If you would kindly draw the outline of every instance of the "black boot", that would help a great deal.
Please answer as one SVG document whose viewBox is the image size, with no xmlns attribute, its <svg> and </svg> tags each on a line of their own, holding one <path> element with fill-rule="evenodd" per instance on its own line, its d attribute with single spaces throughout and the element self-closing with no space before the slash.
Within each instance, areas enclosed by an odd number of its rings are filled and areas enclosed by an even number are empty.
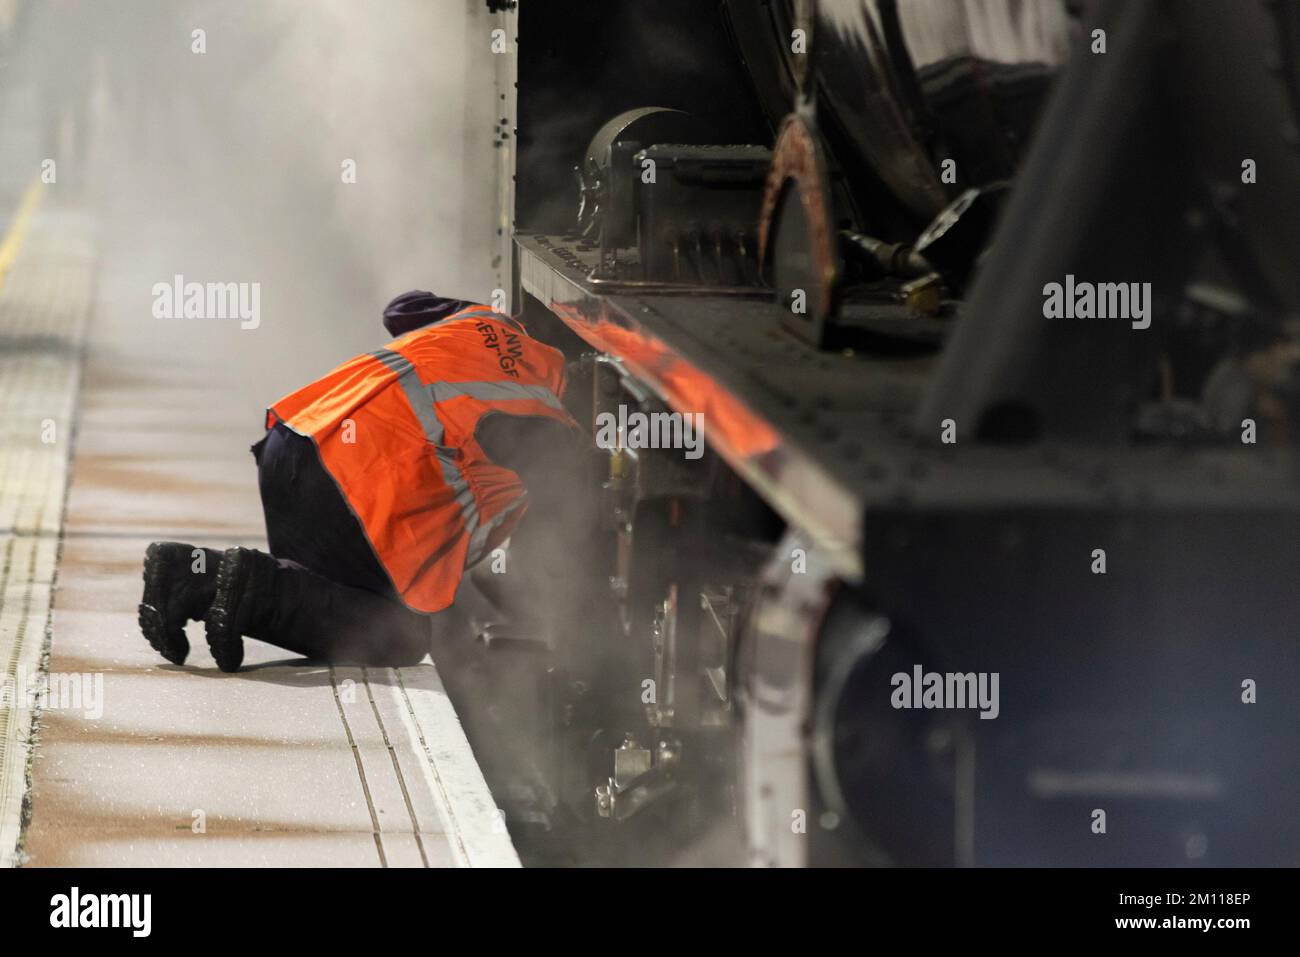
<svg viewBox="0 0 1300 957">
<path fill-rule="evenodd" d="M 183 664 L 188 654 L 189 644 L 184 630 L 187 620 L 201 620 L 206 614 L 215 594 L 217 571 L 222 553 L 211 549 L 197 549 L 192 545 L 174 542 L 154 542 L 148 546 L 143 567 L 144 589 L 138 609 L 138 619 L 142 632 L 153 648 L 173 664 Z M 198 561 L 195 551 L 202 552 L 202 563 Z M 203 570 L 195 571 L 196 563 Z"/>
<path fill-rule="evenodd" d="M 376 593 L 335 583 L 310 571 L 253 550 L 235 548 L 227 551 L 220 564 L 216 594 L 206 619 L 208 644 L 221 670 L 237 671 L 243 659 L 243 637 L 257 639 L 314 659 L 330 662 L 383 666 L 409 665 L 420 661 L 429 650 L 431 630 L 428 618 Z"/>
<path fill-rule="evenodd" d="M 222 557 L 217 577 L 215 595 L 206 617 L 205 631 L 210 650 L 219 668 L 226 672 L 236 672 L 242 663 L 244 651 L 242 638 L 254 624 L 260 606 L 265 607 L 272 601 L 273 576 L 277 562 L 270 555 L 249 549 L 235 547 L 227 550 Z"/>
</svg>

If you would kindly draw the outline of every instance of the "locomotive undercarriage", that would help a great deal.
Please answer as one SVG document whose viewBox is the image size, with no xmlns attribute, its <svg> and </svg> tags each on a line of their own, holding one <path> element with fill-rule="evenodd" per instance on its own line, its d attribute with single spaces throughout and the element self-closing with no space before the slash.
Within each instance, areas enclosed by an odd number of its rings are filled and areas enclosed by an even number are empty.
<svg viewBox="0 0 1300 957">
<path fill-rule="evenodd" d="M 592 430 L 591 464 L 579 481 L 602 518 L 601 556 L 584 575 L 585 627 L 550 646 L 497 631 L 490 607 L 469 614 L 476 644 L 442 642 L 465 666 L 444 669 L 516 840 L 532 860 L 792 864 L 1256 864 L 1300 861 L 1300 830 L 1290 809 L 1300 785 L 1300 647 L 1293 636 L 1300 516 L 1294 456 L 1300 401 L 1294 222 L 1283 194 L 1236 186 L 1242 161 L 1224 144 L 1249 141 L 1283 183 L 1300 184 L 1300 161 L 1286 137 L 1300 111 L 1294 10 L 1211 3 L 1011 4 L 1007 15 L 1044 17 L 1001 48 L 953 56 L 948 34 L 907 34 L 919 5 L 831 0 L 713 5 L 672 1 L 649 24 L 637 6 L 536 5 L 501 15 L 520 35 L 516 220 L 502 234 L 514 272 L 512 301 L 533 334 L 564 350 L 574 369 L 575 419 Z M 1090 282 L 1150 282 L 1146 320 L 1048 319 L 1042 290 L 1071 276 Z M 597 417 L 618 408 L 627 413 L 703 413 L 707 450 L 601 448 Z M 900 675 L 999 680 L 996 703 L 890 694 Z M 697 50 L 691 73 L 659 66 L 638 37 L 665 24 L 676 45 Z M 1062 53 L 1068 38 L 1077 52 L 1094 26 L 1110 35 L 1106 57 Z M 1223 84 L 1212 62 L 1254 63 L 1262 45 L 1280 53 Z M 603 76 L 582 50 L 599 40 L 624 68 Z M 797 23 L 812 35 L 809 59 L 788 56 L 785 39 Z M 580 201 L 577 223 L 561 200 L 576 163 Z M 735 42 L 753 85 L 747 88 L 725 68 Z M 754 222 L 736 217 L 735 192 L 747 190 Z M 938 177 L 949 158 L 964 172 L 955 185 Z M 1099 810 L 1115 839 L 1096 840 Z"/>
</svg>

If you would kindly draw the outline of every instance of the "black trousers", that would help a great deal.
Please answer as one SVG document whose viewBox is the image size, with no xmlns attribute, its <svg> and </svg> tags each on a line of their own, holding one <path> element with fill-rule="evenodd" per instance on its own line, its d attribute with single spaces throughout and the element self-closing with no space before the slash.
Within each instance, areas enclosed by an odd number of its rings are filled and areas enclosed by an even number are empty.
<svg viewBox="0 0 1300 957">
<path fill-rule="evenodd" d="M 257 465 L 270 552 L 277 562 L 272 590 L 259 596 L 247 635 L 318 660 L 373 665 L 399 665 L 417 662 L 429 651 L 431 628 L 429 617 L 410 610 L 402 603 L 368 541 L 362 525 L 332 477 L 323 466 L 314 442 L 278 423 L 252 449 Z"/>
</svg>

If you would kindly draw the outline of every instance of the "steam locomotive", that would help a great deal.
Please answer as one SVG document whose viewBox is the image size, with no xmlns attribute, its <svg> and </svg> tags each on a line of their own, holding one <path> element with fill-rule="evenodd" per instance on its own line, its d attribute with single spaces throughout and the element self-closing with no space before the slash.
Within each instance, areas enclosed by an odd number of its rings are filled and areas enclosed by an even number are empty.
<svg viewBox="0 0 1300 957">
<path fill-rule="evenodd" d="M 592 430 L 591 469 L 576 478 L 602 513 L 600 567 L 573 569 L 590 587 L 584 627 L 562 651 L 494 631 L 486 613 L 473 648 L 448 647 L 450 684 L 517 841 L 529 860 L 831 865 L 1300 864 L 1300 633 L 1295 626 L 1299 562 L 1300 296 L 1300 7 L 1290 3 L 1015 0 L 668 0 L 654 2 L 494 1 L 498 36 L 499 279 L 531 330 L 571 358 L 575 412 Z M 705 454 L 598 438 L 598 422 L 629 413 L 702 416 Z M 1090 282 L 1095 305 L 1064 315 L 1047 309 L 1049 286 Z"/>
</svg>

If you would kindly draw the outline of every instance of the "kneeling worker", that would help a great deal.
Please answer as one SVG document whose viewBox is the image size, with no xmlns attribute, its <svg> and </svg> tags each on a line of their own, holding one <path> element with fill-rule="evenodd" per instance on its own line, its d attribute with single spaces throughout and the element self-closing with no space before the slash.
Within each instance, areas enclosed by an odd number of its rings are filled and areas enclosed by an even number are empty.
<svg viewBox="0 0 1300 957">
<path fill-rule="evenodd" d="M 148 642 L 171 663 L 182 664 L 188 655 L 186 620 L 204 620 L 210 650 L 222 671 L 237 671 L 243 661 L 243 637 L 255 638 L 315 659 L 370 665 L 417 663 L 430 648 L 429 615 L 450 607 L 465 571 L 511 537 L 528 507 L 523 533 L 552 536 L 562 550 L 576 527 L 572 464 L 579 459 L 576 425 L 561 404 L 565 386 L 563 353 L 529 337 L 519 321 L 482 306 L 415 291 L 397 297 L 384 312 L 385 326 L 397 339 L 384 348 L 353 359 L 268 408 L 265 436 L 253 447 L 271 554 L 235 547 L 223 553 L 174 542 L 155 542 L 147 548 L 139 623 Z M 511 579 L 546 591 L 563 573 L 533 568 Z"/>
</svg>

